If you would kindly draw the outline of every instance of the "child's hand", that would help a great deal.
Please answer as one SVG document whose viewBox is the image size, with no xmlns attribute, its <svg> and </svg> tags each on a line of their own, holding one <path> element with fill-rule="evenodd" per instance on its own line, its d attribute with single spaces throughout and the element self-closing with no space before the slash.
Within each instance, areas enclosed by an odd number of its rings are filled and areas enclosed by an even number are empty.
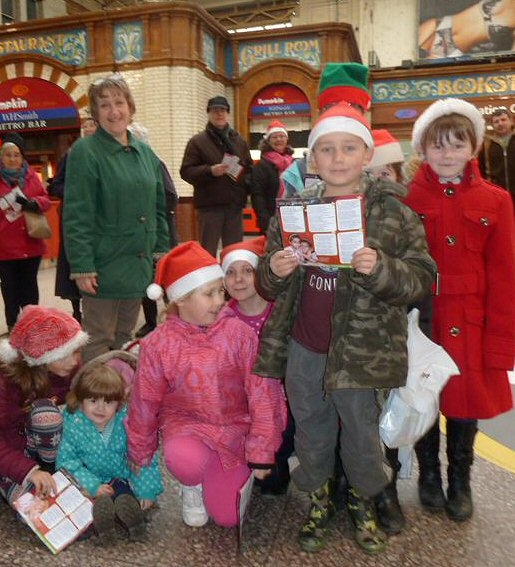
<svg viewBox="0 0 515 567">
<path fill-rule="evenodd" d="M 34 485 L 37 496 L 41 498 L 46 498 L 57 493 L 57 487 L 54 479 L 50 473 L 37 469 L 29 475 L 27 479 Z"/>
<path fill-rule="evenodd" d="M 291 248 L 283 250 L 280 250 L 273 254 L 270 260 L 270 269 L 278 278 L 285 278 L 291 274 L 299 264 L 299 260 L 297 256 Z"/>
<path fill-rule="evenodd" d="M 141 499 L 139 502 L 142 510 L 147 510 L 151 508 L 153 506 L 154 502 L 151 500 L 145 499 Z"/>
<path fill-rule="evenodd" d="M 359 273 L 366 275 L 370 275 L 373 271 L 377 263 L 378 258 L 377 251 L 368 247 L 364 247 L 354 252 L 351 263 L 352 267 Z"/>
<path fill-rule="evenodd" d="M 132 472 L 137 476 L 139 475 L 141 468 L 141 466 L 135 463 L 129 459 L 128 463 L 130 471 Z"/>
<path fill-rule="evenodd" d="M 267 476 L 271 474 L 272 470 L 270 469 L 254 469 L 254 475 L 256 479 L 261 480 L 265 479 Z"/>
<path fill-rule="evenodd" d="M 108 484 L 102 484 L 98 489 L 96 495 L 96 497 L 103 496 L 107 496 L 112 497 L 114 494 L 114 490 L 112 486 Z"/>
</svg>

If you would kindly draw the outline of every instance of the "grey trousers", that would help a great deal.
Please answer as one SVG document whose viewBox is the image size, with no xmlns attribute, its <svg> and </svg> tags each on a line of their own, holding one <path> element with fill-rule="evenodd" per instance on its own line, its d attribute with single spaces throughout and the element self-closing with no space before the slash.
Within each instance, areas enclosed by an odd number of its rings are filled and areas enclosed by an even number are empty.
<svg viewBox="0 0 515 567">
<path fill-rule="evenodd" d="M 87 296 L 83 296 L 82 303 L 83 314 L 82 319 L 82 327 L 90 336 L 90 341 L 83 347 L 82 357 L 85 362 L 112 349 L 118 349 L 132 339 L 132 334 L 136 325 L 141 305 L 141 298 L 120 300 L 108 299 L 100 299 Z"/>
<path fill-rule="evenodd" d="M 327 356 L 309 351 L 293 340 L 290 343 L 285 385 L 288 399 L 295 423 L 295 451 L 300 464 L 291 475 L 299 489 L 310 492 L 317 490 L 334 474 L 335 452 L 338 441 L 338 432 L 341 427 L 339 450 L 344 470 L 349 483 L 365 497 L 375 496 L 388 484 L 391 474 L 385 464 L 378 426 L 380 409 L 373 389 L 341 389 L 324 394 L 324 376 Z"/>
<path fill-rule="evenodd" d="M 238 208 L 219 206 L 221 207 L 201 208 L 197 209 L 199 228 L 199 233 L 200 244 L 216 258 L 218 244 L 221 237 L 223 247 L 239 242 L 243 240 L 243 219 L 242 210 Z"/>
</svg>

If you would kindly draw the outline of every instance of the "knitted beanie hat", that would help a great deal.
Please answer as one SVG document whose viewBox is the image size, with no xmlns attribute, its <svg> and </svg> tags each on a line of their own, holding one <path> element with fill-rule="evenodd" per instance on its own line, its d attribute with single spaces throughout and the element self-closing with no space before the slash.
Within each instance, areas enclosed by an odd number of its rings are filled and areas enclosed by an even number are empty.
<svg viewBox="0 0 515 567">
<path fill-rule="evenodd" d="M 230 106 L 227 100 L 224 96 L 216 96 L 209 99 L 207 105 L 206 111 L 209 112 L 216 108 L 221 108 L 227 110 L 227 112 L 230 112 Z"/>
<path fill-rule="evenodd" d="M 195 289 L 210 282 L 223 277 L 223 272 L 216 259 L 197 242 L 193 241 L 188 241 L 174 248 L 160 259 L 157 266 L 155 282 L 147 287 L 147 296 L 151 299 L 157 301 L 163 294 L 163 288 L 169 300 L 174 302 Z"/>
<path fill-rule="evenodd" d="M 9 338 L 0 341 L 0 360 L 8 364 L 13 363 L 21 357 L 30 367 L 51 363 L 67 357 L 86 344 L 89 337 L 81 328 L 80 324 L 70 315 L 58 309 L 34 305 L 28 305 L 21 312 L 12 330 Z"/>
<path fill-rule="evenodd" d="M 17 146 L 23 156 L 25 152 L 25 140 L 21 135 L 16 132 L 7 132 L 1 134 L 1 140 L 2 144 L 12 143 Z"/>
<path fill-rule="evenodd" d="M 225 275 L 231 264 L 236 261 L 246 261 L 254 268 L 256 268 L 259 260 L 259 257 L 263 255 L 266 247 L 266 237 L 263 235 L 256 238 L 240 242 L 224 247 L 221 253 L 221 265 L 224 275 Z"/>
<path fill-rule="evenodd" d="M 476 107 L 470 103 L 464 100 L 455 98 L 445 98 L 437 101 L 430 105 L 420 116 L 414 124 L 412 132 L 412 144 L 413 148 L 417 153 L 422 154 L 424 149 L 421 146 L 421 141 L 425 131 L 431 123 L 441 116 L 452 114 L 460 114 L 469 119 L 472 123 L 476 134 L 477 140 L 476 153 L 482 147 L 486 127 L 484 118 Z"/>
<path fill-rule="evenodd" d="M 318 107 L 320 111 L 328 105 L 337 103 L 344 101 L 350 104 L 356 104 L 360 106 L 365 110 L 369 110 L 371 103 L 371 96 L 368 89 L 369 68 L 364 65 L 354 62 L 348 62 L 346 63 L 327 63 L 320 77 L 318 92 Z"/>
<path fill-rule="evenodd" d="M 374 141 L 374 151 L 372 159 L 367 166 L 367 169 L 371 169 L 393 163 L 404 162 L 404 157 L 401 146 L 397 139 L 392 136 L 388 130 L 384 129 L 379 129 L 377 130 L 372 130 L 372 134 Z"/>
<path fill-rule="evenodd" d="M 270 136 L 274 133 L 280 132 L 288 136 L 288 133 L 285 125 L 278 120 L 272 120 L 268 125 L 267 130 L 264 136 L 264 140 L 268 140 Z"/>
<path fill-rule="evenodd" d="M 312 129 L 308 138 L 308 147 L 311 151 L 317 140 L 322 136 L 329 133 L 339 132 L 343 132 L 355 135 L 362 139 L 368 148 L 373 148 L 374 144 L 369 123 L 365 117 L 359 112 L 346 103 L 340 103 L 330 108 L 319 117 Z"/>
</svg>

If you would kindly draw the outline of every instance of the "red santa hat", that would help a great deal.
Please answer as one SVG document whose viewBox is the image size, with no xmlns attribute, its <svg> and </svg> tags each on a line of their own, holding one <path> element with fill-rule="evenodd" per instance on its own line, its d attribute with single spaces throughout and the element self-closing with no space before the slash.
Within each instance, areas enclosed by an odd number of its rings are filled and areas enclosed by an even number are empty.
<svg viewBox="0 0 515 567">
<path fill-rule="evenodd" d="M 392 136 L 388 130 L 382 129 L 372 130 L 372 134 L 374 142 L 374 151 L 372 159 L 367 166 L 367 169 L 370 169 L 386 165 L 400 162 L 404 162 L 404 155 L 400 144 L 397 139 Z"/>
<path fill-rule="evenodd" d="M 347 103 L 339 103 L 321 114 L 310 132 L 308 139 L 308 149 L 312 150 L 317 140 L 323 135 L 336 132 L 343 132 L 355 135 L 362 139 L 368 148 L 373 148 L 374 144 L 369 123 L 363 115 Z"/>
<path fill-rule="evenodd" d="M 264 135 L 264 140 L 268 140 L 270 136 L 274 133 L 280 132 L 288 136 L 288 133 L 286 127 L 283 123 L 278 120 L 272 120 L 268 125 L 266 133 Z"/>
<path fill-rule="evenodd" d="M 210 282 L 223 277 L 222 269 L 215 258 L 195 241 L 188 241 L 174 248 L 159 260 L 156 272 L 155 282 L 147 287 L 147 296 L 154 301 L 158 300 L 163 294 L 163 288 L 169 300 L 175 302 L 185 295 L 193 291 L 197 288 Z"/>
<path fill-rule="evenodd" d="M 486 127 L 484 119 L 479 110 L 472 104 L 462 99 L 450 98 L 438 100 L 429 106 L 420 116 L 414 124 L 412 132 L 412 144 L 413 148 L 417 153 L 422 154 L 424 150 L 421 145 L 421 142 L 425 131 L 431 123 L 442 116 L 453 114 L 461 114 L 470 120 L 476 133 L 477 143 L 475 150 L 477 152 L 482 147 Z"/>
<path fill-rule="evenodd" d="M 259 237 L 245 241 L 239 242 L 225 247 L 221 252 L 221 265 L 224 275 L 225 275 L 231 264 L 236 261 L 246 261 L 254 268 L 256 268 L 259 260 L 259 257 L 263 255 L 266 247 L 266 236 L 259 236 Z"/>
<path fill-rule="evenodd" d="M 9 338 L 0 341 L 0 360 L 5 363 L 10 364 L 22 358 L 30 367 L 51 363 L 67 357 L 86 344 L 89 338 L 88 334 L 82 331 L 80 324 L 70 315 L 58 309 L 32 305 L 28 305 L 21 312 L 12 330 Z"/>
</svg>

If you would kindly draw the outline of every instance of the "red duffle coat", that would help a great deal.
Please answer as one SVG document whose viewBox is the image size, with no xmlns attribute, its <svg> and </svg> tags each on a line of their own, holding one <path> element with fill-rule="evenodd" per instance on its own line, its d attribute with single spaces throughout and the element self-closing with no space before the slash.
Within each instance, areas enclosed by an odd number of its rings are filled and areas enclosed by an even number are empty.
<svg viewBox="0 0 515 567">
<path fill-rule="evenodd" d="M 513 402 L 507 371 L 513 370 L 515 355 L 515 220 L 509 192 L 482 179 L 475 160 L 468 164 L 460 184 L 440 183 L 438 177 L 426 163 L 421 166 L 411 184 L 407 202 L 421 217 L 425 226 L 430 252 L 437 264 L 439 272 L 439 285 L 433 298 L 433 340 L 442 345 L 460 367 L 460 375 L 452 376 L 441 395 L 441 411 L 445 416 L 453 418 L 491 418 L 512 408 Z"/>
</svg>

